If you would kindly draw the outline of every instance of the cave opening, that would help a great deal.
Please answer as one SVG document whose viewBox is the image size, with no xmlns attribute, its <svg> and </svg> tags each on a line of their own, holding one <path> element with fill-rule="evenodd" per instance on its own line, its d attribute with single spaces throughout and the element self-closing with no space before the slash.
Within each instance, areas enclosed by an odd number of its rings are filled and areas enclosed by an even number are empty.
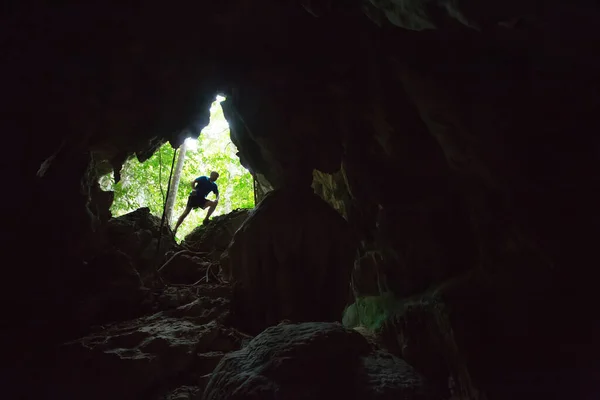
<svg viewBox="0 0 600 400">
<path fill-rule="evenodd" d="M 98 179 L 101 190 L 114 192 L 114 199 L 110 209 L 112 217 L 119 217 L 143 207 L 148 207 L 153 215 L 161 217 L 165 209 L 167 224 L 173 229 L 178 218 L 185 210 L 188 197 L 191 191 L 191 184 L 197 177 L 210 175 L 211 171 L 219 172 L 218 185 L 221 200 L 211 216 L 216 217 L 238 209 L 251 209 L 255 206 L 254 179 L 249 171 L 240 164 L 237 154 L 238 149 L 231 140 L 229 126 L 220 103 L 227 99 L 223 95 L 217 95 L 210 108 L 210 123 L 199 132 L 191 134 L 176 151 L 167 141 L 148 159 L 142 163 L 134 156 L 129 158 L 122 167 L 120 181 L 115 183 L 114 172 L 110 172 Z M 190 213 L 177 231 L 176 241 L 180 241 L 196 227 L 202 224 L 206 211 L 199 209 Z M 175 156 L 173 174 L 168 195 L 170 165 Z"/>
<path fill-rule="evenodd" d="M 3 111 L 7 140 L 5 180 L 8 225 L 4 225 L 3 398 L 168 399 L 347 398 L 433 400 L 593 398 L 598 389 L 600 319 L 596 317 L 596 280 L 592 278 L 600 225 L 600 178 L 595 173 L 600 156 L 599 128 L 600 12 L 577 2 L 553 2 L 542 7 L 526 2 L 409 2 L 303 0 L 286 2 L 178 2 L 175 7 L 146 3 L 142 7 L 78 4 L 61 7 L 13 7 L 2 23 L 6 107 Z M 209 109 L 220 89 L 228 96 L 222 105 L 234 145 L 223 146 L 252 174 L 256 207 L 224 214 L 239 184 L 225 184 L 226 169 L 192 162 L 192 178 L 219 170 L 221 201 L 212 221 L 177 242 L 162 217 L 172 163 L 187 137 L 196 137 L 209 122 Z M 133 154 L 148 170 L 159 156 L 158 167 L 137 186 L 153 191 L 121 215 L 112 203 L 119 190 L 102 191 L 98 180 L 113 168 L 116 182 L 126 183 L 121 168 Z M 185 143 L 186 151 L 207 154 L 207 132 Z M 183 176 L 173 198 L 184 203 L 191 189 Z M 169 220 L 171 227 L 181 211 L 176 208 Z M 187 224 L 206 211 L 190 213 Z"/>
</svg>

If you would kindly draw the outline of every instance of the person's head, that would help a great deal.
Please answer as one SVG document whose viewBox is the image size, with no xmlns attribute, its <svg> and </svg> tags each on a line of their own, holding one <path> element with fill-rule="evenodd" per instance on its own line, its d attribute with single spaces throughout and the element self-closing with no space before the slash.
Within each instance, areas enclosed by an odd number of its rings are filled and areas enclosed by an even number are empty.
<svg viewBox="0 0 600 400">
<path fill-rule="evenodd" d="M 218 179 L 219 175 L 217 172 L 213 171 L 210 174 L 210 180 L 214 182 L 215 181 Z"/>
</svg>

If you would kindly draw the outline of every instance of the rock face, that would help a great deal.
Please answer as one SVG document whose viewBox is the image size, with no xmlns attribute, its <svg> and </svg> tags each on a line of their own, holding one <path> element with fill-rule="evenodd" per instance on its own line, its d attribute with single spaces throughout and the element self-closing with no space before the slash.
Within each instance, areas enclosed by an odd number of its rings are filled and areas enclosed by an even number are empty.
<svg viewBox="0 0 600 400">
<path fill-rule="evenodd" d="M 112 219 L 108 221 L 106 229 L 109 243 L 117 249 L 130 256 L 137 270 L 142 274 L 152 273 L 154 269 L 159 267 L 157 260 L 162 259 L 167 251 L 177 250 L 178 247 L 166 224 L 163 229 L 160 245 L 158 249 L 158 242 L 160 234 L 160 218 L 150 214 L 150 210 L 146 207 L 137 210 L 117 218 Z"/>
<path fill-rule="evenodd" d="M 37 383 L 26 392 L 26 399 L 37 396 L 59 398 L 123 399 L 132 398 L 197 398 L 204 388 L 212 371 L 225 353 L 239 348 L 248 337 L 227 325 L 230 314 L 231 287 L 217 282 L 218 263 L 211 263 L 208 258 L 192 256 L 189 250 L 179 251 L 169 235 L 162 238 L 170 250 L 167 254 L 156 253 L 156 243 L 152 243 L 152 236 L 157 236 L 159 220 L 148 213 L 148 209 L 142 209 L 109 221 L 105 239 L 97 254 L 84 264 L 85 274 L 92 278 L 84 293 L 74 299 L 72 318 L 77 320 L 83 337 L 70 341 L 47 353 L 52 362 L 38 360 L 36 370 L 47 369 L 54 372 L 41 377 L 34 373 L 31 380 Z M 223 224 L 232 219 L 226 216 L 212 222 L 214 230 L 227 230 Z M 214 241 L 204 245 L 200 241 L 191 243 L 217 252 Z M 161 270 L 153 272 L 156 264 L 169 255 L 170 259 Z M 136 267 L 145 272 L 147 279 L 144 285 Z M 141 256 L 146 252 L 152 255 L 147 258 Z"/>
<path fill-rule="evenodd" d="M 223 298 L 201 297 L 195 301 L 172 310 L 111 326 L 59 347 L 56 357 L 56 363 L 48 380 L 48 396 L 59 398 L 117 399 L 150 398 L 158 394 L 167 392 L 175 387 L 188 385 L 191 391 L 199 392 L 202 376 L 210 373 L 224 353 L 240 348 L 243 336 L 223 326 L 222 322 L 227 313 L 228 301 Z"/>
<path fill-rule="evenodd" d="M 157 247 L 160 227 L 160 219 L 150 214 L 149 208 L 142 208 L 117 218 L 110 219 L 102 230 L 103 238 L 98 241 L 96 253 L 90 256 L 82 264 L 77 275 L 86 277 L 87 285 L 74 294 L 70 305 L 71 317 L 83 331 L 93 325 L 124 320 L 140 316 L 151 310 L 147 307 L 160 295 L 156 295 L 150 290 L 156 277 L 154 272 L 167 252 L 179 249 L 166 227 L 164 228 L 159 251 Z"/>
<path fill-rule="evenodd" d="M 339 231 L 351 230 L 359 242 L 353 280 L 354 303 L 374 305 L 369 321 L 387 321 L 385 333 L 399 343 L 394 350 L 435 383 L 473 386 L 486 399 L 574 397 L 573 387 L 595 395 L 600 354 L 595 272 L 600 222 L 599 130 L 600 10 L 592 1 L 533 1 L 309 0 L 232 0 L 225 2 L 190 1 L 133 7 L 110 3 L 52 5 L 17 2 L 1 20 L 4 109 L 0 123 L 7 139 L 5 189 L 22 196 L 5 196 L 4 252 L 18 261 L 4 270 L 4 372 L 67 340 L 86 335 L 79 325 L 113 318 L 101 312 L 108 307 L 124 312 L 118 319 L 137 314 L 138 294 L 149 293 L 139 305 L 154 311 L 181 306 L 173 283 L 195 279 L 209 267 L 200 266 L 186 277 L 187 266 L 165 280 L 170 286 L 145 288 L 149 271 L 167 260 L 154 260 L 156 232 L 130 221 L 110 228 L 122 238 L 108 250 L 100 240 L 112 222 L 106 222 L 111 195 L 97 191 L 96 177 L 110 165 L 117 171 L 129 155 L 144 160 L 166 140 L 179 147 L 188 132 L 199 132 L 208 123 L 208 110 L 217 93 L 225 94 L 224 111 L 242 164 L 252 171 L 262 188 L 304 191 L 311 185 L 319 196 L 348 221 L 344 223 L 307 194 L 268 198 L 239 232 L 223 267 L 238 281 L 233 312 L 254 334 L 289 314 L 296 319 L 338 319 L 348 275 L 342 274 Z M 185 256 L 188 266 L 218 261 Z M 441 357 L 454 364 L 446 370 L 434 366 Z M 2 377 L 20 387 L 31 386 L 8 375 Z M 426 304 L 407 310 L 402 307 L 416 299 Z M 467 285 L 453 285 L 466 276 L 478 276 Z M 194 301 L 188 287 L 180 297 Z"/>
<path fill-rule="evenodd" d="M 81 301 L 75 301 L 73 313 L 82 327 L 118 320 L 122 320 L 138 316 L 144 311 L 141 306 L 147 294 L 142 280 L 131 259 L 127 254 L 115 249 L 106 249 L 81 267 L 90 270 L 89 274 L 91 280 Z"/>
<path fill-rule="evenodd" d="M 205 254 L 199 254 L 184 250 L 173 254 L 160 269 L 161 276 L 167 279 L 171 283 L 191 284 L 209 276 L 214 265 L 207 258 Z M 218 275 L 218 265 L 217 263 L 212 273 Z"/>
<path fill-rule="evenodd" d="M 202 400 L 232 400 L 280 398 L 285 399 L 330 399 L 335 397 L 350 399 L 433 399 L 426 391 L 423 378 L 402 360 L 387 353 L 372 349 L 363 336 L 336 323 L 312 323 L 290 324 L 284 323 L 267 329 L 254 338 L 243 349 L 226 354 L 215 369 L 203 395 Z"/>
<path fill-rule="evenodd" d="M 214 259 L 218 260 L 221 254 L 229 245 L 235 233 L 240 227 L 244 221 L 248 218 L 249 210 L 235 210 L 225 215 L 216 216 L 208 225 L 201 225 L 195 228 L 185 239 L 183 243 L 186 247 L 197 252 L 211 252 Z"/>
<path fill-rule="evenodd" d="M 225 276 L 232 278 L 235 284 L 233 312 L 235 321 L 247 332 L 255 333 L 284 319 L 295 321 L 333 321 L 341 319 L 341 314 L 348 298 L 350 273 L 355 252 L 355 243 L 345 220 L 308 188 L 301 190 L 276 190 L 268 194 L 236 233 L 230 246 L 221 261 Z"/>
<path fill-rule="evenodd" d="M 534 11 L 533 3 L 529 1 L 517 2 L 513 1 L 487 2 L 482 4 L 465 1 L 439 1 L 434 4 L 425 0 L 373 0 L 365 3 L 365 12 L 374 20 L 381 24 L 384 19 L 396 26 L 413 30 L 422 30 L 449 27 L 452 23 L 461 24 L 475 28 L 484 28 L 502 21 L 508 16 L 523 15 Z"/>
<path fill-rule="evenodd" d="M 160 275 L 171 283 L 182 284 L 192 284 L 200 281 L 209 282 L 217 279 L 220 271 L 219 259 L 230 243 L 234 234 L 248 216 L 249 210 L 235 210 L 230 213 L 216 217 L 207 225 L 202 225 L 196 228 L 186 237 L 181 246 L 173 246 L 164 256 L 164 262 L 159 269 Z M 168 243 L 172 240 L 169 236 Z"/>
</svg>

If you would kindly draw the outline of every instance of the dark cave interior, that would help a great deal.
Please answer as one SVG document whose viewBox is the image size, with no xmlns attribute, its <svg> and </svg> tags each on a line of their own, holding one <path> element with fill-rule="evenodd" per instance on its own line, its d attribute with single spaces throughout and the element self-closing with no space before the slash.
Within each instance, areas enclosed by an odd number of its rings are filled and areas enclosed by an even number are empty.
<svg viewBox="0 0 600 400">
<path fill-rule="evenodd" d="M 3 350 L 5 398 L 171 399 L 354 398 L 467 399 L 594 398 L 600 389 L 599 324 L 594 267 L 599 230 L 600 178 L 596 170 L 599 162 L 600 10 L 592 1 L 487 1 L 363 0 L 227 0 L 218 2 L 145 3 L 136 7 L 118 3 L 16 3 L 1 14 L 3 127 L 10 150 L 5 153 L 5 208 L 9 224 L 4 230 Z M 222 104 L 242 164 L 257 175 L 260 204 L 251 212 L 235 212 L 188 236 L 185 249 L 174 243 L 145 209 L 111 220 L 112 193 L 99 190 L 98 178 L 134 155 L 142 161 L 167 141 L 177 148 L 190 130 L 198 131 L 209 122 L 208 108 L 218 92 L 228 97 Z M 390 292 L 397 311 L 387 314 L 378 330 L 365 329 L 361 315 L 348 315 L 349 305 Z M 178 259 L 158 276 L 155 270 L 173 257 Z"/>
</svg>

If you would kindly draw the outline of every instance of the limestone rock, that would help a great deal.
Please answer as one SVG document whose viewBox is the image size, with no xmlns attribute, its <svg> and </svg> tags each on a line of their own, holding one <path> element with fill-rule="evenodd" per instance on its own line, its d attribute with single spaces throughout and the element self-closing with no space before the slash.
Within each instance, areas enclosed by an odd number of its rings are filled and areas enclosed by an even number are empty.
<svg viewBox="0 0 600 400">
<path fill-rule="evenodd" d="M 211 352 L 197 354 L 203 369 L 198 372 L 204 375 L 212 373 L 223 357 L 225 353 L 221 351 L 213 351 Z"/>
<path fill-rule="evenodd" d="M 243 209 L 238 209 L 224 215 L 217 216 L 207 225 L 201 225 L 194 229 L 190 234 L 185 237 L 184 243 L 186 247 L 199 252 L 224 251 L 229 244 L 235 233 L 249 215 L 249 210 Z"/>
<path fill-rule="evenodd" d="M 201 394 L 199 387 L 195 386 L 181 386 L 166 395 L 161 396 L 157 399 L 164 400 L 192 400 L 196 399 L 200 392 Z"/>
<path fill-rule="evenodd" d="M 336 323 L 303 323 L 299 324 L 281 324 L 267 329 L 253 339 L 246 347 L 226 355 L 214 371 L 203 396 L 203 400 L 258 399 L 276 398 L 291 399 L 327 399 L 334 398 L 361 399 L 429 399 L 423 379 L 404 361 L 387 353 L 372 349 L 363 336 Z"/>
<path fill-rule="evenodd" d="M 169 286 L 157 289 L 154 291 L 155 297 L 153 300 L 154 312 L 162 311 L 176 308 L 194 302 L 198 297 L 197 292 L 194 288 L 186 287 L 178 287 Z"/>
<path fill-rule="evenodd" d="M 160 271 L 161 276 L 165 278 L 170 282 L 177 283 L 193 283 L 205 277 L 207 272 L 207 269 L 212 267 L 212 264 L 206 260 L 189 252 L 178 252 L 171 257 L 164 265 Z M 214 274 L 218 273 L 218 265 L 212 269 L 214 269 Z"/>
<path fill-rule="evenodd" d="M 333 174 L 328 174 L 315 170 L 313 173 L 313 187 L 316 193 L 328 203 L 346 219 L 348 218 L 347 206 L 350 201 L 350 197 L 348 193 L 348 189 L 345 183 L 343 173 L 339 171 Z"/>
<path fill-rule="evenodd" d="M 337 181 L 327 179 L 320 190 L 334 205 L 343 202 L 350 224 L 366 248 L 384 251 L 387 280 L 394 294 L 402 300 L 470 270 L 491 270 L 490 283 L 499 281 L 495 271 L 509 271 L 504 288 L 475 296 L 462 289 L 455 294 L 463 301 L 448 301 L 453 333 L 462 340 L 458 353 L 469 360 L 469 370 L 490 399 L 577 397 L 572 389 L 588 385 L 593 398 L 598 379 L 589 379 L 598 357 L 597 280 L 592 278 L 600 224 L 600 180 L 597 173 L 600 123 L 598 116 L 599 12 L 592 2 L 369 0 L 383 17 L 412 30 L 450 24 L 449 29 L 415 32 L 393 28 L 379 29 L 353 10 L 326 16 L 318 4 L 343 3 L 358 7 L 366 1 L 302 0 L 320 19 L 316 20 L 296 2 L 233 2 L 192 2 L 140 7 L 82 6 L 76 3 L 58 10 L 50 3 L 33 8 L 19 1 L 2 22 L 5 107 L 2 120 L 11 151 L 4 152 L 5 166 L 19 166 L 5 173 L 5 189 L 26 195 L 8 205 L 8 226 L 4 226 L 6 254 L 14 255 L 23 268 L 6 265 L 4 357 L 9 374 L 15 363 L 73 337 L 73 305 L 97 290 L 93 268 L 81 267 L 97 227 L 88 208 L 105 207 L 90 201 L 90 163 L 109 161 L 118 174 L 122 161 L 134 152 L 142 162 L 167 140 L 177 146 L 190 125 L 199 132 L 208 120 L 207 111 L 218 89 L 228 96 L 223 108 L 243 164 L 278 188 L 284 170 L 336 172 L 341 162 L 346 194 L 336 195 Z M 334 246 L 336 231 L 324 229 L 328 217 L 318 212 L 312 217 L 303 196 L 291 196 L 270 219 L 263 216 L 252 222 L 238 244 L 231 247 L 230 266 L 239 278 L 235 311 L 256 331 L 289 314 L 289 303 L 328 318 L 338 311 L 320 308 L 341 297 L 317 283 L 338 280 L 334 275 L 319 280 L 316 276 L 336 268 L 318 249 Z M 107 223 L 118 250 L 131 259 L 116 259 L 116 266 L 129 263 L 144 276 L 156 237 L 153 226 L 132 226 L 123 217 Z M 407 318 L 403 353 L 419 370 L 418 360 L 432 362 L 427 351 L 436 347 L 425 332 L 436 313 L 416 308 Z M 514 254 L 521 232 L 538 244 L 551 269 L 526 254 Z M 520 14 L 525 18 L 500 29 L 484 27 Z M 548 396 L 539 395 L 512 383 L 529 379 L 529 387 L 555 392 Z M 539 295 L 535 292 L 544 278 L 553 280 L 553 288 Z M 482 31 L 451 26 L 457 22 L 482 26 Z M 288 298 L 286 281 L 299 288 Z M 182 305 L 168 293 L 169 308 Z M 283 272 L 300 269 L 301 273 L 285 278 Z M 128 308 L 118 301 L 112 308 L 119 312 Z M 514 287 L 532 276 L 517 294 Z M 292 252 L 296 236 L 303 246 Z M 377 222 L 379 205 L 386 211 Z M 39 23 L 51 14 L 52 24 Z M 211 37 L 210 47 L 198 39 Z M 30 371 L 44 371 L 32 362 Z M 43 162 L 43 176 L 35 175 Z M 533 13 L 524 9 L 535 2 Z"/>
<path fill-rule="evenodd" d="M 556 376 L 543 377 L 530 372 L 544 368 L 560 368 L 560 363 L 556 358 L 556 352 L 547 352 L 546 327 L 539 321 L 547 318 L 545 309 L 553 310 L 562 298 L 553 303 L 548 300 L 548 288 L 542 279 L 530 283 L 521 275 L 522 282 L 516 284 L 511 275 L 503 276 L 499 274 L 492 277 L 482 272 L 472 273 L 447 281 L 423 294 L 399 301 L 394 310 L 387 314 L 387 321 L 380 332 L 384 347 L 408 362 L 447 398 L 459 395 L 466 399 L 501 398 L 517 398 L 514 393 L 534 393 L 542 398 L 553 398 L 556 394 L 556 388 L 562 388 L 568 384 L 564 377 Z M 518 358 L 519 362 L 506 371 L 504 366 Z"/>
<path fill-rule="evenodd" d="M 382 257 L 376 252 L 367 252 L 366 254 L 356 260 L 352 274 L 352 285 L 355 296 L 378 295 L 385 290 L 385 280 L 383 271 L 381 271 Z"/>
<path fill-rule="evenodd" d="M 157 253 L 158 240 L 160 236 L 160 218 L 150 214 L 149 208 L 144 207 L 120 217 L 109 220 L 107 224 L 107 234 L 109 239 L 109 243 L 129 256 L 133 261 L 136 268 L 142 275 L 153 270 L 156 266 L 156 260 L 162 258 L 168 250 L 177 249 L 177 245 L 170 233 L 169 228 L 164 225 L 163 229 L 160 247 Z"/>
<path fill-rule="evenodd" d="M 74 304 L 75 308 L 73 312 L 78 318 L 80 325 L 84 327 L 93 324 L 103 323 L 137 317 L 141 314 L 140 306 L 146 296 L 140 276 L 134 267 L 130 258 L 124 253 L 115 249 L 108 249 L 94 257 L 82 267 L 89 278 L 89 283 L 85 288 L 79 301 Z"/>
<path fill-rule="evenodd" d="M 295 321 L 334 321 L 340 319 L 349 293 L 349 279 L 355 253 L 355 245 L 346 221 L 308 188 L 304 190 L 274 190 L 268 194 L 237 232 L 230 246 L 221 261 L 225 276 L 230 277 L 235 281 L 233 304 L 234 321 L 244 331 L 255 333 L 284 319 Z"/>
<path fill-rule="evenodd" d="M 116 399 L 147 398 L 182 380 L 192 384 L 197 383 L 198 375 L 210 373 L 224 353 L 239 348 L 243 337 L 219 324 L 215 319 L 222 310 L 223 301 L 218 299 L 202 299 L 169 312 L 164 312 L 111 326 L 62 346 L 57 353 L 57 364 L 50 379 L 49 396 L 59 398 Z"/>
<path fill-rule="evenodd" d="M 487 1 L 477 2 L 444 0 L 436 2 L 425 0 L 371 0 L 369 11 L 373 12 L 373 5 L 395 26 L 418 31 L 422 30 L 449 27 L 449 21 L 453 20 L 464 25 L 474 28 L 478 28 L 504 20 L 509 16 L 518 16 L 532 10 L 530 1 L 519 2 L 511 1 Z"/>
</svg>

